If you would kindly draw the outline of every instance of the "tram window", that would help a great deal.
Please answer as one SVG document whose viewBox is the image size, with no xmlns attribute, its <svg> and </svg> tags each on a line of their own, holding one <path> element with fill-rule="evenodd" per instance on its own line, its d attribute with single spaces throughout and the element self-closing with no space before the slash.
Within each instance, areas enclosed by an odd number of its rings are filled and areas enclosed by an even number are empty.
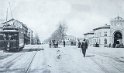
<svg viewBox="0 0 124 73">
<path fill-rule="evenodd" d="M 10 40 L 17 40 L 17 34 L 12 34 Z"/>
<path fill-rule="evenodd" d="M 4 40 L 3 35 L 0 35 L 0 40 Z"/>
</svg>

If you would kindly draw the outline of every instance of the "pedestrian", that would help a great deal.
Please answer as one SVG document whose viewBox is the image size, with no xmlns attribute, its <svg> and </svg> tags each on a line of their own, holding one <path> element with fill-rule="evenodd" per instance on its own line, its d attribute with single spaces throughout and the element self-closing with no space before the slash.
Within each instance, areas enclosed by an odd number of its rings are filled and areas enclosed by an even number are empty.
<svg viewBox="0 0 124 73">
<path fill-rule="evenodd" d="M 53 46 L 55 49 L 55 40 L 51 41 L 53 42 Z"/>
<path fill-rule="evenodd" d="M 84 57 L 85 57 L 87 48 L 88 48 L 88 42 L 87 44 L 86 40 L 84 40 L 81 45 L 82 52 Z"/>
<path fill-rule="evenodd" d="M 63 45 L 65 48 L 65 41 L 63 41 Z"/>
<path fill-rule="evenodd" d="M 51 49 L 51 39 L 49 42 L 49 46 Z"/>
<path fill-rule="evenodd" d="M 82 42 L 78 41 L 78 48 L 81 48 L 81 43 Z"/>
<path fill-rule="evenodd" d="M 58 47 L 58 40 L 57 42 L 57 49 Z"/>
</svg>

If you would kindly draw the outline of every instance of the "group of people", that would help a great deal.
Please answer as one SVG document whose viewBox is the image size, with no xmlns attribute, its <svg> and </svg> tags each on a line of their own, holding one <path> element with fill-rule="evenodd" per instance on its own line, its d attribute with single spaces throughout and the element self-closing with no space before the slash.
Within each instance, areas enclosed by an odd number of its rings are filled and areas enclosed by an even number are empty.
<svg viewBox="0 0 124 73">
<path fill-rule="evenodd" d="M 50 49 L 53 45 L 54 48 L 58 48 L 58 41 L 54 40 L 50 40 L 49 43 L 49 44 Z"/>
<path fill-rule="evenodd" d="M 82 42 L 78 41 L 78 48 L 81 48 L 83 55 L 85 58 L 86 51 L 88 47 L 88 44 L 86 40 L 84 39 Z"/>
<path fill-rule="evenodd" d="M 50 49 L 51 47 L 58 48 L 58 41 L 56 40 L 51 40 L 50 39 L 49 44 Z M 63 45 L 65 48 L 65 41 L 63 41 Z"/>
</svg>

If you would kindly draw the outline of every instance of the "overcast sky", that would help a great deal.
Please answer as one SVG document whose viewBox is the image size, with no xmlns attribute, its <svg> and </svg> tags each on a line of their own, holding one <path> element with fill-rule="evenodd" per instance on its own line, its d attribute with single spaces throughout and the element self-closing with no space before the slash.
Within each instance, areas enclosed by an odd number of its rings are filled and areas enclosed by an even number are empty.
<svg viewBox="0 0 124 73">
<path fill-rule="evenodd" d="M 0 19 L 5 19 L 6 15 L 6 11 L 9 6 L 9 2 L 10 2 L 11 10 L 12 10 L 13 18 L 14 18 L 24 23 L 34 31 L 37 32 L 41 40 L 47 39 L 53 32 L 57 27 L 57 26 L 59 23 L 63 23 L 67 25 L 68 27 L 68 29 L 67 34 L 72 35 L 78 37 L 82 37 L 83 34 L 87 32 L 92 31 L 92 29 L 99 26 L 103 26 L 105 24 L 110 24 L 110 20 L 113 18 L 117 17 L 118 15 L 124 18 L 124 0 L 0 0 Z M 9 10 L 9 18 L 12 17 L 12 16 Z"/>
</svg>

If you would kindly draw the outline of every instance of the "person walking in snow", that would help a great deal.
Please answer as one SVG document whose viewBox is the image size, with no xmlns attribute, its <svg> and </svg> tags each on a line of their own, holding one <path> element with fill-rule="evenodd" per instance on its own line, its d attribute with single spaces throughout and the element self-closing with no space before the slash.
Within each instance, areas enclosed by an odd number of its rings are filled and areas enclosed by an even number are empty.
<svg viewBox="0 0 124 73">
<path fill-rule="evenodd" d="M 87 48 L 88 48 L 88 44 L 85 39 L 84 40 L 81 45 L 81 49 L 84 57 L 85 57 Z"/>
<path fill-rule="evenodd" d="M 63 41 L 63 45 L 65 48 L 65 41 Z"/>
<path fill-rule="evenodd" d="M 49 44 L 50 49 L 51 48 L 51 44 L 52 44 L 50 39 Z"/>
<path fill-rule="evenodd" d="M 82 42 L 78 41 L 78 48 L 81 48 L 81 43 Z"/>
</svg>

